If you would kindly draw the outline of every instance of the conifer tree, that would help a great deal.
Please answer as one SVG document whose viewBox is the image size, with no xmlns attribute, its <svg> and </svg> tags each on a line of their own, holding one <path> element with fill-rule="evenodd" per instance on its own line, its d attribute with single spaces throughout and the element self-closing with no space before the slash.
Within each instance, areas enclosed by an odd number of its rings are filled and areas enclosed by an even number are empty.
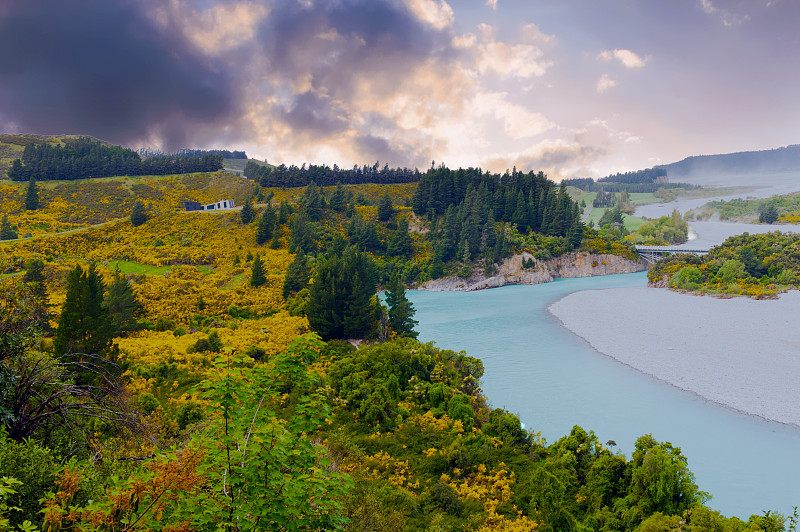
<svg viewBox="0 0 800 532">
<path fill-rule="evenodd" d="M 273 237 L 270 244 L 270 248 L 273 249 L 279 249 L 281 246 L 280 236 L 280 232 L 276 229 L 273 233 Z"/>
<path fill-rule="evenodd" d="M 25 205 L 25 210 L 35 210 L 39 208 L 39 202 L 38 187 L 34 178 L 31 176 L 28 186 L 26 194 Z"/>
<path fill-rule="evenodd" d="M 242 208 L 240 212 L 240 217 L 242 224 L 247 225 L 252 221 L 255 216 L 254 208 L 250 199 L 248 198 Z"/>
<path fill-rule="evenodd" d="M 0 240 L 10 240 L 17 239 L 18 235 L 16 231 L 11 227 L 10 223 L 6 214 L 4 214 L 2 220 L 0 220 Z"/>
<path fill-rule="evenodd" d="M 289 216 L 291 213 L 291 208 L 284 198 L 279 205 L 278 224 L 282 225 L 287 223 Z"/>
<path fill-rule="evenodd" d="M 391 277 L 387 286 L 386 297 L 388 308 L 388 321 L 390 327 L 398 336 L 416 338 L 419 334 L 413 329 L 418 323 L 413 317 L 415 313 L 415 309 L 406 296 L 400 273 L 400 271 L 396 271 Z"/>
<path fill-rule="evenodd" d="M 260 245 L 264 244 L 272 238 L 276 223 L 276 216 L 272 207 L 267 206 L 260 215 L 256 234 L 256 243 Z"/>
<path fill-rule="evenodd" d="M 381 198 L 378 205 L 377 210 L 377 215 L 379 220 L 384 222 L 389 220 L 393 217 L 394 211 L 393 206 L 391 198 L 387 191 Z"/>
<path fill-rule="evenodd" d="M 129 281 L 121 272 L 118 265 L 115 270 L 112 282 L 108 287 L 108 292 L 102 304 L 109 314 L 111 322 L 111 326 L 115 335 L 135 329 L 137 324 L 135 315 L 142 309 L 134 294 Z"/>
<path fill-rule="evenodd" d="M 331 196 L 329 203 L 329 207 L 333 210 L 340 212 L 344 211 L 347 205 L 348 201 L 348 194 L 346 190 L 343 185 L 339 182 L 336 187 Z"/>
<path fill-rule="evenodd" d="M 35 283 L 33 291 L 36 296 L 41 300 L 44 301 L 46 297 L 46 279 L 44 275 L 44 262 L 40 259 L 30 259 L 26 265 L 26 271 L 22 280 L 26 283 Z"/>
<path fill-rule="evenodd" d="M 407 256 L 413 249 L 411 238 L 409 231 L 409 225 L 406 218 L 402 218 L 398 223 L 398 227 L 396 231 L 391 237 L 387 246 L 387 252 L 391 257 L 400 256 Z"/>
<path fill-rule="evenodd" d="M 266 283 L 266 278 L 262 261 L 259 254 L 256 254 L 252 264 L 252 269 L 250 281 L 250 285 L 254 287 L 259 287 Z"/>
<path fill-rule="evenodd" d="M 107 309 L 102 306 L 105 286 L 94 264 L 91 264 L 85 273 L 80 264 L 67 275 L 66 297 L 59 320 L 53 346 L 56 355 L 60 356 L 70 353 L 101 354 L 109 347 L 112 335 L 110 318 Z"/>
<path fill-rule="evenodd" d="M 338 338 L 363 338 L 369 333 L 374 322 L 378 319 L 380 310 L 374 299 L 377 283 L 375 268 L 369 256 L 354 247 L 349 247 L 340 255 L 333 255 L 318 259 L 316 273 L 311 287 L 306 313 L 310 326 L 325 339 Z"/>
<path fill-rule="evenodd" d="M 136 200 L 136 201 L 132 207 L 130 218 L 131 224 L 135 227 L 137 227 L 144 224 L 148 219 L 144 204 L 140 200 Z"/>
<path fill-rule="evenodd" d="M 308 286 L 311 277 L 311 273 L 306 255 L 301 250 L 296 255 L 292 263 L 290 263 L 286 271 L 283 289 L 283 297 L 287 299 L 290 295 L 295 294 Z"/>
</svg>

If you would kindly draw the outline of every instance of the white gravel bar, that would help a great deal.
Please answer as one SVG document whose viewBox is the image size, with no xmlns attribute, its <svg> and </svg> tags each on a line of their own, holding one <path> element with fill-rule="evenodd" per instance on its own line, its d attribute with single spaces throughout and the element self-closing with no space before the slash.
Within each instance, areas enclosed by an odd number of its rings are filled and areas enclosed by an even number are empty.
<svg viewBox="0 0 800 532">
<path fill-rule="evenodd" d="M 677 293 L 662 289 L 640 287 L 576 292 L 551 305 L 549 309 L 567 328 L 590 343 L 597 351 L 646 374 L 715 402 L 745 413 L 782 423 L 800 426 L 800 291 L 790 291 L 776 300 L 753 300 L 745 298 L 721 299 Z"/>
</svg>

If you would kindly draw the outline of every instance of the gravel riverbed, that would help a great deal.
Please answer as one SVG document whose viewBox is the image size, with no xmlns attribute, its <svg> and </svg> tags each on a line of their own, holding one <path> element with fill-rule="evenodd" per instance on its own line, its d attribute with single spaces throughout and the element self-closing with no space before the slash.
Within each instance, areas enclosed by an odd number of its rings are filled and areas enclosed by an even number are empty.
<svg viewBox="0 0 800 532">
<path fill-rule="evenodd" d="M 745 298 L 721 299 L 677 293 L 663 289 L 639 287 L 576 292 L 551 305 L 548 310 L 567 328 L 590 343 L 596 350 L 618 361 L 670 384 L 744 413 L 800 427 L 800 326 L 800 291 L 790 291 L 776 300 L 753 300 Z"/>
</svg>

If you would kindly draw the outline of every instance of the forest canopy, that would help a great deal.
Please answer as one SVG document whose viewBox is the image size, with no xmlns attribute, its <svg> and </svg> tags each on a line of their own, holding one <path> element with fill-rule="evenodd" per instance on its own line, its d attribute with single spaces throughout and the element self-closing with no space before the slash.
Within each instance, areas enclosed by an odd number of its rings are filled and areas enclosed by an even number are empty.
<svg viewBox="0 0 800 532">
<path fill-rule="evenodd" d="M 64 139 L 64 146 L 47 142 L 27 145 L 24 150 L 21 159 L 14 159 L 8 173 L 9 178 L 15 181 L 72 180 L 97 177 L 179 174 L 216 171 L 222 169 L 223 159 L 221 154 L 207 153 L 200 155 L 160 155 L 144 158 L 132 150 L 118 146 L 111 146 L 88 137 L 82 137 L 75 139 Z"/>
</svg>

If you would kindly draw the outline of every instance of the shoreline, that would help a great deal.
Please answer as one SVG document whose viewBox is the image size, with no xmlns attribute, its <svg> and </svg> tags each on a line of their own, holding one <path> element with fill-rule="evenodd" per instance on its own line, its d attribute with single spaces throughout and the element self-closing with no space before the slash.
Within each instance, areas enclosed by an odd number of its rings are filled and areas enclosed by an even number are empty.
<svg viewBox="0 0 800 532">
<path fill-rule="evenodd" d="M 565 328 L 588 343 L 597 352 L 648 376 L 731 410 L 768 421 L 800 428 L 800 391 L 792 384 L 800 372 L 800 332 L 793 327 L 790 318 L 800 312 L 800 291 L 785 293 L 777 300 L 757 301 L 744 298 L 727 299 L 699 298 L 660 289 L 641 287 L 584 291 L 570 294 L 548 306 L 548 311 Z M 618 319 L 610 319 L 614 310 Z"/>
<path fill-rule="evenodd" d="M 480 268 L 474 268 L 471 276 L 467 278 L 451 276 L 424 282 L 412 289 L 427 291 L 476 291 L 511 285 L 533 285 L 550 282 L 559 278 L 576 278 L 639 272 L 647 269 L 648 265 L 642 260 L 634 261 L 620 256 L 608 254 L 595 254 L 579 251 L 573 251 L 543 262 L 527 252 L 519 253 L 503 260 L 497 267 L 497 274 L 487 277 Z"/>
</svg>

